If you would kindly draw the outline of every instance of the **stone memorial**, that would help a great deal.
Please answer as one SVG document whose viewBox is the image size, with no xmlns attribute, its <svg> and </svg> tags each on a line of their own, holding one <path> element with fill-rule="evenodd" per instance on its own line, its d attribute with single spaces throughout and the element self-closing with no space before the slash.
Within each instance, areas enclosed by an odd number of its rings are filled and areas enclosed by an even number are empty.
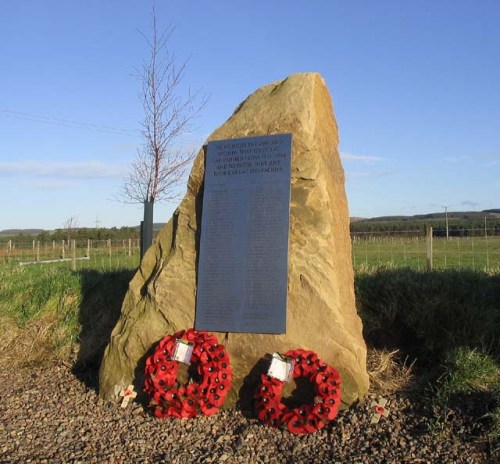
<svg viewBox="0 0 500 464">
<path fill-rule="evenodd" d="M 285 333 L 288 269 L 288 247 L 290 188 L 291 134 L 213 141 L 207 144 L 201 235 L 199 257 L 195 327 L 199 330 L 228 332 Z"/>
<path fill-rule="evenodd" d="M 368 376 L 366 370 L 366 346 L 362 336 L 362 326 L 355 307 L 348 208 L 344 185 L 344 174 L 338 151 L 338 133 L 330 95 L 322 77 L 317 73 L 294 74 L 285 79 L 260 88 L 239 105 L 229 119 L 209 137 L 207 142 L 279 134 L 292 134 L 291 189 L 286 322 L 286 334 L 225 332 L 216 335 L 229 354 L 233 371 L 233 385 L 224 406 L 231 407 L 251 400 L 256 378 L 268 369 L 270 355 L 296 349 L 313 350 L 324 361 L 337 369 L 342 377 L 342 401 L 345 406 L 364 397 L 368 389 Z M 206 151 L 205 145 L 195 160 L 188 182 L 186 195 L 141 262 L 140 268 L 131 281 L 122 308 L 121 316 L 113 331 L 104 355 L 100 371 L 100 396 L 118 401 L 121 390 L 132 383 L 138 391 L 143 388 L 145 360 L 163 336 L 194 326 L 200 244 L 200 231 L 202 222 Z M 211 227 L 226 228 L 224 216 L 215 214 Z M 255 210 L 252 227 L 258 227 L 259 216 Z M 262 210 L 266 207 L 267 195 L 262 197 Z M 272 259 L 262 264 L 272 268 Z"/>
</svg>

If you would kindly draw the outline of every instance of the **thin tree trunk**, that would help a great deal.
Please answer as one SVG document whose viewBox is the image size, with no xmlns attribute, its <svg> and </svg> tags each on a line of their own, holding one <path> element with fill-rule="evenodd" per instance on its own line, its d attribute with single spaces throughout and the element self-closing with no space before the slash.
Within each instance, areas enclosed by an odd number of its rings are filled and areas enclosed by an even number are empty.
<svg viewBox="0 0 500 464">
<path fill-rule="evenodd" d="M 144 219 L 141 225 L 141 259 L 145 254 L 148 249 L 151 245 L 153 240 L 153 213 L 154 201 L 144 201 Z"/>
</svg>

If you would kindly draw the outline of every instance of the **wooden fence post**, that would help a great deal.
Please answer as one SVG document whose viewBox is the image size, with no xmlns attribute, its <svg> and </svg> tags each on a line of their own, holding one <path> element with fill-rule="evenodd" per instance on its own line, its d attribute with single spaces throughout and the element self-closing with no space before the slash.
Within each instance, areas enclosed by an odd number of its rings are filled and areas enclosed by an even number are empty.
<svg viewBox="0 0 500 464">
<path fill-rule="evenodd" d="M 62 243 L 62 254 L 61 252 L 62 259 L 65 259 L 65 241 L 63 238 Z"/>
<path fill-rule="evenodd" d="M 76 240 L 74 239 L 72 240 L 71 241 L 72 260 L 72 265 L 71 267 L 72 271 L 76 271 Z"/>
<path fill-rule="evenodd" d="M 90 257 L 90 251 L 91 245 L 91 241 L 89 238 L 87 241 L 87 251 L 86 255 L 89 259 Z"/>
<path fill-rule="evenodd" d="M 128 256 L 131 256 L 132 252 L 132 242 L 130 238 L 128 240 Z"/>
<path fill-rule="evenodd" d="M 431 226 L 427 226 L 426 233 L 427 231 L 426 240 L 427 262 L 427 266 L 428 270 L 432 270 L 433 268 L 433 227 Z"/>
<path fill-rule="evenodd" d="M 38 262 L 40 259 L 40 243 L 38 240 L 36 243 L 36 261 Z"/>
</svg>

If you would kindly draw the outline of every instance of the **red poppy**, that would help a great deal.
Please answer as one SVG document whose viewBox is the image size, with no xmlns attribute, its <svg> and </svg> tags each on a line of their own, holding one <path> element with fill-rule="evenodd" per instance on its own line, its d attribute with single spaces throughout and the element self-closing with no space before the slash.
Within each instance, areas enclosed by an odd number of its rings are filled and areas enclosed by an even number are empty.
<svg viewBox="0 0 500 464">
<path fill-rule="evenodd" d="M 278 406 L 279 405 L 271 405 L 271 407 L 263 410 L 259 413 L 259 419 L 265 423 L 273 427 L 278 427 L 282 422 L 282 414 Z"/>
<path fill-rule="evenodd" d="M 200 394 L 200 386 L 196 383 L 190 383 L 186 388 L 186 395 L 192 398 L 198 398 Z"/>
<path fill-rule="evenodd" d="M 182 418 L 181 410 L 180 406 L 176 405 L 169 405 L 166 410 L 167 416 L 172 417 L 174 417 L 180 419 Z"/>
<path fill-rule="evenodd" d="M 210 357 L 207 351 L 203 349 L 200 349 L 199 358 L 199 362 L 203 364 L 208 362 L 210 361 Z"/>
<path fill-rule="evenodd" d="M 217 413 L 218 410 L 219 409 L 209 402 L 207 398 L 204 399 L 206 400 L 202 400 L 200 407 L 200 409 L 204 415 L 211 416 Z"/>
<path fill-rule="evenodd" d="M 192 342 L 197 341 L 198 335 L 196 331 L 193 329 L 191 328 L 186 331 L 185 332 L 182 338 L 186 339 L 187 341 Z"/>
<path fill-rule="evenodd" d="M 224 380 L 217 378 L 215 378 L 213 384 L 215 387 L 219 395 L 224 399 L 230 389 L 231 383 L 228 379 Z"/>
<path fill-rule="evenodd" d="M 303 433 L 315 433 L 318 429 L 322 428 L 318 426 L 318 422 L 316 420 L 312 419 L 310 420 L 306 420 L 303 425 L 305 432 Z"/>
<path fill-rule="evenodd" d="M 163 418 L 167 417 L 167 413 L 165 408 L 160 407 L 156 407 L 153 412 L 155 416 L 159 418 Z"/>
<path fill-rule="evenodd" d="M 181 416 L 184 418 L 191 418 L 196 416 L 197 401 L 196 401 L 191 398 L 186 398 L 182 400 L 181 411 Z"/>
<path fill-rule="evenodd" d="M 178 337 L 172 336 L 170 337 L 166 337 L 160 341 L 160 342 L 157 349 L 158 354 L 161 354 L 165 356 L 170 356 L 175 346 L 176 338 Z"/>
<path fill-rule="evenodd" d="M 294 420 L 293 418 L 287 422 L 287 427 L 288 431 L 294 434 L 304 434 L 308 433 L 303 422 L 300 420 Z"/>
<path fill-rule="evenodd" d="M 163 396 L 166 401 L 169 402 L 173 402 L 177 396 L 176 394 L 176 390 L 172 389 L 166 391 Z"/>
<path fill-rule="evenodd" d="M 214 380 L 217 383 L 222 383 L 227 386 L 230 387 L 230 386 L 232 382 L 232 374 L 231 370 L 227 369 L 222 370 L 222 369 L 218 371 L 217 375 Z"/>
<path fill-rule="evenodd" d="M 229 364 L 229 356 L 225 350 L 223 345 L 217 345 L 217 347 L 211 352 L 210 353 L 212 357 L 213 362 L 220 364 L 223 363 Z"/>
<path fill-rule="evenodd" d="M 200 366 L 202 373 L 201 371 L 202 376 L 203 374 L 209 376 L 207 377 L 211 377 L 217 375 L 218 369 L 219 371 L 217 364 L 212 361 L 208 361 Z"/>
<path fill-rule="evenodd" d="M 312 414 L 322 420 L 326 420 L 328 419 L 329 409 L 322 403 L 318 404 L 317 404 L 313 407 Z"/>
<path fill-rule="evenodd" d="M 302 361 L 301 363 L 303 371 L 305 375 L 309 375 L 317 371 L 317 367 L 316 363 L 318 359 L 317 355 L 313 352 L 308 351 L 310 352 L 304 352 L 302 355 Z"/>
<path fill-rule="evenodd" d="M 178 332 L 174 333 L 171 337 L 167 337 L 167 338 L 180 339 L 184 336 L 185 332 L 185 330 L 179 330 Z"/>
<path fill-rule="evenodd" d="M 323 396 L 329 396 L 334 395 L 337 391 L 337 387 L 331 385 L 330 382 L 324 382 L 317 385 L 317 392 Z"/>
<path fill-rule="evenodd" d="M 158 391 L 159 390 L 154 390 L 154 391 L 151 403 L 154 405 L 160 404 L 164 399 L 164 392 Z"/>
</svg>

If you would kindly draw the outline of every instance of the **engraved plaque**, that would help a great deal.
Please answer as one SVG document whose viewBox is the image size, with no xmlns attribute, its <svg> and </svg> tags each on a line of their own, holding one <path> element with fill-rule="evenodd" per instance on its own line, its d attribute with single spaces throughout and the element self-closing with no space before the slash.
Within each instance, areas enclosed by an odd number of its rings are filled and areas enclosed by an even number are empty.
<svg viewBox="0 0 500 464">
<path fill-rule="evenodd" d="M 225 140 L 209 142 L 207 147 L 198 275 L 195 328 L 199 330 L 226 332 L 286 333 L 286 317 L 288 262 L 288 244 L 290 201 L 291 134 L 277 135 Z"/>
</svg>

